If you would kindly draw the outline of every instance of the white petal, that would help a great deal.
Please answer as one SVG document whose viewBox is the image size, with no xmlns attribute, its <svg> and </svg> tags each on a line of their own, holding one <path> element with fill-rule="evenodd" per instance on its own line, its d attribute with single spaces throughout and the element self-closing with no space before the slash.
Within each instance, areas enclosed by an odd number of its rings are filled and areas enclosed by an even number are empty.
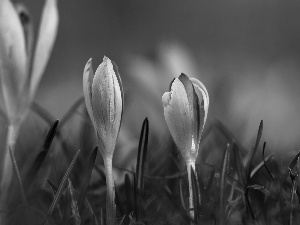
<svg viewBox="0 0 300 225">
<path fill-rule="evenodd" d="M 99 136 L 102 140 L 105 148 L 101 153 L 112 156 L 115 146 L 117 136 L 119 127 L 118 125 L 121 121 L 118 121 L 121 117 L 122 110 L 117 112 L 119 106 L 123 106 L 119 102 L 121 94 L 120 90 L 114 90 L 119 88 L 118 82 L 113 81 L 116 76 L 112 64 L 109 58 L 104 57 L 103 61 L 96 70 L 92 86 L 92 99 L 93 113 Z"/>
<path fill-rule="evenodd" d="M 27 63 L 25 43 L 24 35 L 22 27 L 18 16 L 11 2 L 7 0 L 2 0 L 0 3 L 0 62 L 1 70 L 0 74 L 5 103 L 7 109 L 7 113 L 10 120 L 14 120 L 20 112 L 20 107 L 21 101 L 20 96 L 22 96 L 24 88 L 27 78 Z"/>
<path fill-rule="evenodd" d="M 56 37 L 58 25 L 58 15 L 57 4 L 56 0 L 46 0 L 44 7 L 40 24 L 39 33 L 33 59 L 31 78 L 30 87 L 30 95 L 31 99 L 33 98 L 37 89 L 44 71 L 49 59 Z"/>
<path fill-rule="evenodd" d="M 185 90 L 184 86 L 177 77 L 172 84 L 170 92 L 166 92 L 162 97 L 162 101 L 164 106 L 164 113 L 166 121 L 172 137 L 176 145 L 181 152 L 183 156 L 186 161 L 197 156 L 197 153 L 192 151 L 193 134 L 192 117 L 193 116 L 189 106 L 187 94 Z"/>
<path fill-rule="evenodd" d="M 201 137 L 202 132 L 204 128 L 205 123 L 207 118 L 208 113 L 209 101 L 209 96 L 207 91 L 205 87 L 199 80 L 194 78 L 190 78 L 195 88 L 194 88 L 199 100 L 200 117 L 199 126 L 198 144 L 199 144 Z"/>
<path fill-rule="evenodd" d="M 91 120 L 95 127 L 94 120 L 94 119 L 92 107 L 92 85 L 94 73 L 93 74 L 92 63 L 92 59 L 89 59 L 84 69 L 83 76 L 83 91 L 85 99 L 86 107 Z"/>
</svg>

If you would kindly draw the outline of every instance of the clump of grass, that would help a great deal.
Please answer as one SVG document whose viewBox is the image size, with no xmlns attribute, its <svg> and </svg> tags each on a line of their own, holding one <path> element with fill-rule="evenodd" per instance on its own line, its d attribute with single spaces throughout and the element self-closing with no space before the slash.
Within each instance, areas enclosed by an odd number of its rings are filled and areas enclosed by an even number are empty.
<svg viewBox="0 0 300 225">
<path fill-rule="evenodd" d="M 243 152 L 233 138 L 230 143 L 224 145 L 222 165 L 208 165 L 199 159 L 195 165 L 198 175 L 198 180 L 192 168 L 192 182 L 195 217 L 192 221 L 186 212 L 188 204 L 189 188 L 185 170 L 177 152 L 172 150 L 175 147 L 171 140 L 164 150 L 169 153 L 157 160 L 156 144 L 148 141 L 152 134 L 147 118 L 143 124 L 140 137 L 138 160 L 136 171 L 125 170 L 124 181 L 116 186 L 116 194 L 117 224 L 264 224 L 296 224 L 299 220 L 299 190 L 298 186 L 299 153 L 293 158 L 283 174 L 279 172 L 285 167 L 277 163 L 273 154 L 259 159 L 258 151 L 260 146 L 258 142 L 262 131 L 262 124 L 259 129 L 257 141 L 253 149 L 247 152 Z M 104 215 L 106 210 L 105 204 L 105 175 L 102 168 L 95 165 L 104 164 L 97 156 L 97 148 L 91 146 L 89 142 L 81 142 L 81 151 L 76 153 L 73 148 L 72 139 L 64 138 L 68 127 L 76 120 L 82 124 L 80 129 L 75 136 L 88 139 L 93 129 L 87 122 L 87 116 L 82 107 L 78 106 L 77 111 L 80 116 L 75 113 L 69 116 L 62 128 L 58 121 L 54 120 L 52 125 L 44 136 L 45 140 L 39 151 L 35 151 L 30 164 L 21 163 L 22 158 L 15 156 L 15 171 L 20 171 L 13 178 L 11 189 L 14 194 L 10 195 L 10 201 L 2 212 L 8 215 L 8 224 L 41 224 L 106 224 Z M 153 173 L 157 168 L 161 169 L 159 175 Z M 215 135 L 204 135 L 205 139 L 209 139 Z M 261 151 L 265 152 L 265 143 Z M 155 159 L 155 167 L 151 166 Z M 56 157 L 54 152 L 59 153 Z"/>
</svg>

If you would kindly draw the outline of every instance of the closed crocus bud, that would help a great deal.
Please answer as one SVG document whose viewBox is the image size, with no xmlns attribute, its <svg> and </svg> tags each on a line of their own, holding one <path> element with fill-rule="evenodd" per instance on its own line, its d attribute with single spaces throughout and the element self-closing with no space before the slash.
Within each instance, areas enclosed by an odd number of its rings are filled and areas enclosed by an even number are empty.
<svg viewBox="0 0 300 225">
<path fill-rule="evenodd" d="M 87 109 L 97 135 L 99 148 L 103 156 L 112 158 L 116 142 L 120 127 L 123 108 L 123 92 L 121 80 L 115 65 L 114 67 L 110 59 L 104 56 L 103 62 L 99 66 L 94 75 L 92 67 L 92 61 L 90 58 L 85 67 L 83 81 L 83 88 L 85 99 Z"/>
<path fill-rule="evenodd" d="M 197 174 L 195 168 L 195 163 L 198 153 L 202 132 L 206 121 L 209 103 L 209 98 L 207 90 L 201 82 L 194 78 L 189 79 L 188 75 L 182 74 L 172 82 L 170 88 L 170 92 L 166 92 L 162 97 L 162 103 L 163 101 L 165 119 L 172 137 L 177 147 L 180 151 L 186 163 L 188 175 L 189 187 L 189 215 L 191 219 L 194 220 L 194 209 L 192 182 L 192 167 L 197 178 Z M 194 224 L 192 220 L 191 224 Z"/>
<path fill-rule="evenodd" d="M 162 103 L 163 101 L 165 119 L 172 137 L 176 145 L 177 146 L 186 162 L 195 162 L 196 158 L 197 158 L 200 141 L 203 129 L 206 121 L 209 103 L 209 98 L 207 90 L 201 82 L 194 78 L 189 78 L 186 74 L 182 74 L 171 83 L 170 92 L 166 92 L 162 97 Z"/>
<path fill-rule="evenodd" d="M 112 170 L 112 159 L 122 119 L 123 105 L 123 90 L 121 80 L 116 65 L 112 63 L 110 59 L 104 56 L 103 62 L 99 66 L 94 75 L 92 67 L 92 61 L 90 58 L 85 67 L 83 77 L 83 89 L 87 110 L 94 127 L 98 142 L 98 147 L 103 157 L 106 175 L 107 194 L 106 201 L 106 211 L 107 215 L 105 224 L 112 225 L 116 224 L 116 208 L 114 200 L 115 196 L 114 185 Z"/>
</svg>

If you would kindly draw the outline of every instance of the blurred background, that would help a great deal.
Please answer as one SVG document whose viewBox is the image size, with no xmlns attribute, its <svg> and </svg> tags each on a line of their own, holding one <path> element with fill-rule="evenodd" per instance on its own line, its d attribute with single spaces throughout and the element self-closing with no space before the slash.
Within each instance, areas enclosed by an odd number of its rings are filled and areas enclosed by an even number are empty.
<svg viewBox="0 0 300 225">
<path fill-rule="evenodd" d="M 300 1 L 258 0 L 249 1 L 241 0 L 217 1 L 213 0 L 184 1 L 178 0 L 154 0 L 148 1 L 126 0 L 87 0 L 81 1 L 65 0 L 58 2 L 60 21 L 57 39 L 48 65 L 37 94 L 36 101 L 52 113 L 55 117 L 60 118 L 82 94 L 82 73 L 86 62 L 92 57 L 94 69 L 101 63 L 104 55 L 115 61 L 119 67 L 125 92 L 125 112 L 120 139 L 136 142 L 144 118 L 148 116 L 150 124 L 150 131 L 162 138 L 167 134 L 161 101 L 162 94 L 167 91 L 171 80 L 182 72 L 203 82 L 207 88 L 210 96 L 208 123 L 217 119 L 221 121 L 247 149 L 253 147 L 260 120 L 264 120 L 264 135 L 262 141 L 267 141 L 269 149 L 285 152 L 298 150 L 300 146 L 300 86 Z M 24 0 L 32 14 L 37 28 L 44 1 Z"/>
</svg>

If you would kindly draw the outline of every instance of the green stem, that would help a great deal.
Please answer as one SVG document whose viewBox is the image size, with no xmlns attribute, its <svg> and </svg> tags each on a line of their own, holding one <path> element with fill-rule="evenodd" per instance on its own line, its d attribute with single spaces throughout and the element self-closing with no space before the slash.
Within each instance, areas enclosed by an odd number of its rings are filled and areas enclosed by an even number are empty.
<svg viewBox="0 0 300 225">
<path fill-rule="evenodd" d="M 1 183 L 2 192 L 3 191 L 5 191 L 7 189 L 11 182 L 13 174 L 13 167 L 12 162 L 9 151 L 9 147 L 14 153 L 15 149 L 15 146 L 17 139 L 19 131 L 20 126 L 18 125 L 9 125 L 8 130 L 8 132 L 6 142 L 6 146 L 4 155 L 2 163 Z"/>
<path fill-rule="evenodd" d="M 0 183 L 1 187 L 0 206 L 0 210 L 4 210 L 4 209 L 9 198 L 10 185 L 11 185 L 13 174 L 13 165 L 9 150 L 9 147 L 13 153 L 14 152 L 17 139 L 19 131 L 20 125 L 16 124 L 18 125 L 9 125 L 8 127 L 8 131 L 6 139 L 6 144 L 5 151 L 3 157 L 1 161 L 1 172 L 0 176 L 1 180 Z M 5 219 L 5 215 L 3 213 L 0 217 L 0 224 L 4 224 L 3 223 Z"/>
<path fill-rule="evenodd" d="M 116 223 L 116 214 L 115 195 L 115 189 L 112 171 L 112 158 L 108 157 L 103 157 L 104 159 L 104 163 L 106 175 L 107 197 L 106 195 L 106 224 L 109 225 L 115 225 Z"/>
<path fill-rule="evenodd" d="M 188 176 L 189 188 L 189 215 L 192 221 L 195 221 L 194 220 L 195 215 L 194 210 L 194 203 L 193 196 L 192 179 L 192 175 L 191 166 L 195 171 L 195 161 L 188 161 L 187 163 L 186 161 L 187 169 Z M 190 223 L 193 224 L 192 222 Z"/>
</svg>

